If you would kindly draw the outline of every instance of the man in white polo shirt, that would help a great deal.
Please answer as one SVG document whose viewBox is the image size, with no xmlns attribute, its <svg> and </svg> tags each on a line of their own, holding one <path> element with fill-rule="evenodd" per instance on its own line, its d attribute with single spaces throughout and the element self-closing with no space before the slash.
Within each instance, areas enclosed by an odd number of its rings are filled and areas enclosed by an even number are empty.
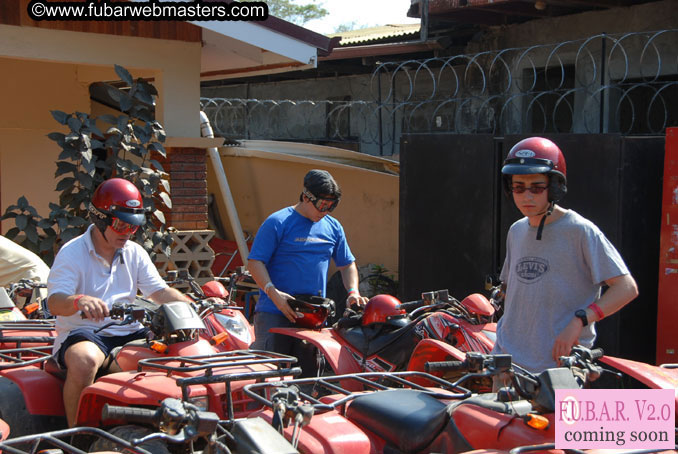
<svg viewBox="0 0 678 454">
<path fill-rule="evenodd" d="M 169 288 L 162 279 L 145 250 L 135 242 L 128 240 L 145 221 L 145 217 L 141 195 L 135 185 L 125 179 L 113 178 L 102 183 L 95 191 L 88 209 L 92 224 L 84 234 L 66 243 L 57 254 L 48 279 L 48 306 L 51 313 L 57 316 L 56 327 L 58 333 L 53 352 L 60 367 L 68 370 L 63 390 L 64 404 L 69 426 L 74 426 L 79 398 L 83 389 L 93 383 L 97 371 L 111 350 L 132 340 L 145 337 L 145 331 L 139 323 L 123 326 L 113 326 L 94 334 L 95 329 L 105 324 L 113 302 L 133 302 L 138 290 L 156 303 L 191 300 L 176 289 Z"/>
</svg>

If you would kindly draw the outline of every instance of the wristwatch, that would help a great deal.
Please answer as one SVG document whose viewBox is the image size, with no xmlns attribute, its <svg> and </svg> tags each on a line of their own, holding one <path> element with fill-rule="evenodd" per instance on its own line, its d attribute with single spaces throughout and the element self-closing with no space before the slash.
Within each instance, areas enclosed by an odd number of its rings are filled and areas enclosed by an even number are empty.
<svg viewBox="0 0 678 454">
<path fill-rule="evenodd" d="M 584 327 L 588 325 L 589 324 L 587 316 L 585 310 L 580 309 L 580 310 L 575 311 L 574 315 L 581 320 Z"/>
</svg>

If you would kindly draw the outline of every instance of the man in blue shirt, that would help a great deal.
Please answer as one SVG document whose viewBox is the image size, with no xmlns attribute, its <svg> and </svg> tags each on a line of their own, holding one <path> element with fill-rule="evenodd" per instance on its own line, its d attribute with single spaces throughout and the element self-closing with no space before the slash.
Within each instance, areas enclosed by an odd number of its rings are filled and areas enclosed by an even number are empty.
<svg viewBox="0 0 678 454">
<path fill-rule="evenodd" d="M 329 263 L 331 258 L 339 270 L 348 293 L 347 305 L 357 304 L 363 306 L 368 299 L 360 296 L 358 289 L 359 277 L 354 257 L 350 250 L 341 224 L 329 214 L 339 203 L 341 196 L 339 185 L 327 171 L 315 169 L 308 172 L 304 179 L 304 187 L 297 204 L 275 212 L 266 219 L 258 231 L 249 257 L 248 268 L 260 288 L 259 299 L 256 306 L 254 319 L 256 339 L 251 348 L 287 354 L 294 354 L 295 338 L 269 333 L 269 329 L 276 327 L 294 327 L 296 314 L 286 300 L 296 294 L 325 295 Z"/>
</svg>

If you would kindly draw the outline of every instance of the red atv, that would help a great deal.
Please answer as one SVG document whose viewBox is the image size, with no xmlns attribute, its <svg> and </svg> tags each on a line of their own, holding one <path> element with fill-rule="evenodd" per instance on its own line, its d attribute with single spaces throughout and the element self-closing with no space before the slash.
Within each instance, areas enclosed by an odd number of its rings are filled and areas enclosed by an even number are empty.
<svg viewBox="0 0 678 454">
<path fill-rule="evenodd" d="M 404 453 L 453 453 L 477 450 L 509 450 L 519 446 L 553 444 L 555 437 L 555 389 L 570 389 L 584 386 L 583 377 L 593 381 L 603 370 L 593 362 L 603 352 L 575 346 L 571 356 L 561 358 L 564 367 L 548 369 L 537 375 L 524 371 L 512 364 L 510 355 L 491 355 L 468 353 L 465 362 L 429 363 L 430 370 L 464 372 L 463 377 L 452 383 L 422 372 L 366 373 L 333 377 L 321 377 L 245 386 L 245 393 L 267 405 L 267 410 L 254 413 L 273 423 L 303 453 L 332 453 L 349 452 L 353 454 Z M 512 384 L 496 393 L 472 394 L 467 387 L 472 387 L 477 379 L 489 379 L 496 374 L 507 374 Z M 678 380 L 675 370 L 672 375 Z"/>
<path fill-rule="evenodd" d="M 275 328 L 270 331 L 304 340 L 316 347 L 320 374 L 337 375 L 369 371 L 376 372 L 410 370 L 408 363 L 417 363 L 416 357 L 420 343 L 426 340 L 438 340 L 453 346 L 460 351 L 478 351 L 488 353 L 491 349 L 495 340 L 496 325 L 492 319 L 496 309 L 482 294 L 473 294 L 461 301 L 451 298 L 447 290 L 423 293 L 422 299 L 401 304 L 395 297 L 388 295 L 378 295 L 370 299 L 363 312 L 354 313 L 341 319 L 331 328 Z"/>
<path fill-rule="evenodd" d="M 44 284 L 36 283 L 30 280 L 22 280 L 17 283 L 10 285 L 8 289 L 0 286 L 0 323 L 16 321 L 24 321 L 30 318 L 46 318 L 38 315 L 44 315 L 42 302 L 39 297 L 36 296 L 38 291 L 47 286 Z"/>
<path fill-rule="evenodd" d="M 82 393 L 77 423 L 98 426 L 101 408 L 106 403 L 127 404 L 152 395 L 151 405 L 157 405 L 164 397 L 181 396 L 181 390 L 174 382 L 174 390 L 161 387 L 157 382 L 143 379 L 152 373 L 141 371 L 140 361 L 159 359 L 171 361 L 179 357 L 218 358 L 217 354 L 229 351 L 244 345 L 251 329 L 240 311 L 211 300 L 201 300 L 196 303 L 200 317 L 191 305 L 181 302 L 141 307 L 139 300 L 134 304 L 114 305 L 110 317 L 124 320 L 109 323 L 128 324 L 138 320 L 150 330 L 147 340 L 134 341 L 113 351 L 99 374 L 100 378 Z M 9 349 L 0 353 L 0 415 L 10 426 L 15 436 L 42 432 L 64 423 L 63 416 L 62 386 L 64 374 L 48 355 L 35 349 Z M 255 361 L 253 366 L 247 366 L 247 370 L 278 370 L 283 368 L 278 364 L 271 364 L 270 355 Z M 104 375 L 112 365 L 118 366 L 118 370 L 133 371 L 132 386 L 128 386 L 128 376 L 121 377 L 117 374 Z M 296 359 L 279 355 L 277 361 L 288 364 Z M 163 375 L 169 375 L 165 372 L 154 372 Z"/>
<path fill-rule="evenodd" d="M 47 284 L 27 279 L 22 279 L 17 282 L 10 284 L 6 290 L 7 295 L 22 314 L 24 319 L 47 319 L 52 317 L 48 312 L 44 303 L 46 298 L 47 288 Z"/>
<path fill-rule="evenodd" d="M 202 411 L 193 405 L 173 399 L 164 399 L 156 410 L 137 407 L 118 407 L 106 405 L 102 413 L 102 418 L 127 423 L 141 424 L 148 428 L 146 435 L 134 429 L 141 426 L 124 426 L 130 428 L 129 433 L 142 436 L 131 441 L 108 433 L 98 428 L 80 427 L 20 437 L 4 441 L 0 437 L 0 452 L 11 454 L 34 454 L 39 448 L 41 453 L 80 454 L 84 452 L 110 452 L 115 451 L 133 454 L 162 454 L 170 452 L 213 454 L 250 454 L 255 452 L 273 454 L 292 454 L 297 452 L 279 433 L 261 419 L 248 419 L 229 424 L 221 420 L 215 413 Z"/>
</svg>

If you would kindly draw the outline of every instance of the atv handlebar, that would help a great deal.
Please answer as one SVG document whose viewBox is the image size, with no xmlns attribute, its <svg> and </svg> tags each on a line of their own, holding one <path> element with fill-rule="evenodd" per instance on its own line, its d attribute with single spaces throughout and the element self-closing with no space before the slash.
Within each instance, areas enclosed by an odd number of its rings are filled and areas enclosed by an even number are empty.
<svg viewBox="0 0 678 454">
<path fill-rule="evenodd" d="M 143 323 L 144 319 L 146 319 L 146 309 L 143 308 L 134 303 L 114 303 L 109 312 L 109 316 L 112 321 L 94 330 L 95 334 L 113 325 L 119 326 L 128 325 L 138 321 Z M 85 313 L 81 312 L 81 318 L 84 319 L 88 318 Z"/>
<path fill-rule="evenodd" d="M 512 368 L 512 359 L 511 355 L 505 354 L 484 354 L 476 352 L 467 352 L 465 360 L 461 361 L 425 362 L 425 372 L 448 372 L 461 370 L 473 373 L 483 372 L 484 375 L 496 375 L 501 372 L 506 372 Z"/>
<path fill-rule="evenodd" d="M 466 364 L 462 361 L 443 361 L 439 362 L 425 362 L 425 372 L 442 372 L 455 371 L 464 369 L 468 369 Z"/>
<path fill-rule="evenodd" d="M 138 445 L 153 439 L 163 439 L 175 443 L 182 443 L 196 440 L 201 437 L 209 437 L 216 432 L 220 420 L 216 413 L 201 410 L 194 405 L 174 398 L 166 398 L 156 410 L 141 408 L 114 406 L 105 403 L 102 413 L 102 421 L 114 419 L 149 425 L 157 429 L 161 428 L 162 432 L 154 433 L 132 441 L 132 445 Z"/>
<path fill-rule="evenodd" d="M 105 404 L 102 411 L 102 420 L 122 420 L 129 422 L 157 426 L 159 418 L 156 411 L 152 409 L 115 406 L 109 404 Z"/>
<path fill-rule="evenodd" d="M 422 307 L 430 303 L 422 299 L 419 300 L 416 300 L 403 303 L 401 303 L 399 307 L 409 313 L 410 312 L 417 308 Z"/>
<path fill-rule="evenodd" d="M 559 357 L 559 362 L 561 366 L 568 367 L 579 367 L 585 369 L 590 369 L 592 365 L 592 362 L 604 356 L 604 352 L 602 348 L 589 349 L 581 346 L 575 346 L 572 350 L 571 355 Z"/>
</svg>

